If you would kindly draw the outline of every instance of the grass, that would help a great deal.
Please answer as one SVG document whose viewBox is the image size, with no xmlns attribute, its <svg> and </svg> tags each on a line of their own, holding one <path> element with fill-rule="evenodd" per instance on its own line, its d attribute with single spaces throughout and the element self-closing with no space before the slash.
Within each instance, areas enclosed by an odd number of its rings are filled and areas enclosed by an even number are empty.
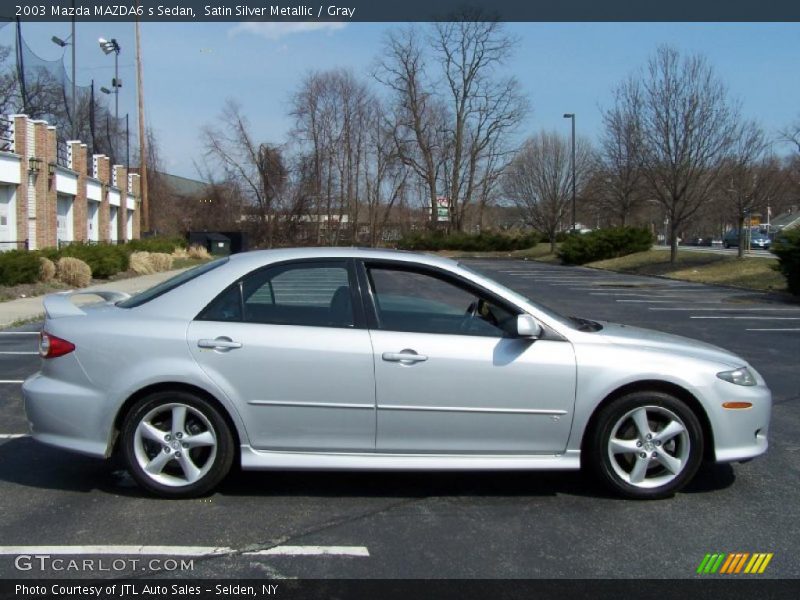
<svg viewBox="0 0 800 600">
<path fill-rule="evenodd" d="M 729 255 L 719 255 L 703 252 L 679 252 L 677 262 L 673 264 L 669 262 L 669 252 L 661 250 L 651 250 L 622 257 L 591 263 L 584 266 L 624 273 L 661 276 L 673 279 L 700 283 L 724 285 L 746 289 L 769 291 L 786 291 L 786 279 L 772 267 L 778 263 L 773 259 L 757 257 L 739 259 Z"/>
<path fill-rule="evenodd" d="M 537 245 L 526 249 L 511 251 L 494 251 L 478 252 L 456 251 L 440 251 L 435 254 L 450 258 L 506 258 L 536 260 L 544 262 L 558 262 L 557 258 L 554 254 L 550 254 L 550 243 L 540 243 Z"/>
<path fill-rule="evenodd" d="M 206 259 L 182 258 L 177 258 L 173 260 L 173 265 L 171 270 L 184 269 L 193 267 L 210 261 L 212 258 Z"/>
</svg>

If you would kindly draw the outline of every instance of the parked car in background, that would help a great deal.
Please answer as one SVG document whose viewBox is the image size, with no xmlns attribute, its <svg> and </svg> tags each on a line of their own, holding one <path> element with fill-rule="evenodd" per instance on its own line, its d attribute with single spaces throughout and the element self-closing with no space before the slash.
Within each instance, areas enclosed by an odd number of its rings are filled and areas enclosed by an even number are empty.
<svg viewBox="0 0 800 600">
<path fill-rule="evenodd" d="M 694 246 L 705 246 L 710 247 L 713 243 L 713 236 L 699 236 L 691 238 L 687 241 L 687 245 Z"/>
<path fill-rule="evenodd" d="M 768 250 L 771 245 L 771 241 L 769 237 L 759 231 L 753 231 L 749 233 L 750 249 L 761 249 Z M 740 234 L 738 229 L 732 229 L 727 232 L 723 238 L 723 246 L 726 248 L 738 247 Z M 747 243 L 747 238 L 745 241 L 745 246 Z"/>
<path fill-rule="evenodd" d="M 766 452 L 772 397 L 764 379 L 743 358 L 718 347 L 666 333 L 562 315 L 452 260 L 412 253 L 348 248 L 277 249 L 237 254 L 194 268 L 135 296 L 99 291 L 106 302 L 90 307 L 73 305 L 70 292 L 47 296 L 40 345 L 43 366 L 23 384 L 24 405 L 35 440 L 101 458 L 119 451 L 136 481 L 150 492 L 167 497 L 192 497 L 210 492 L 237 461 L 243 469 L 490 470 L 588 469 L 619 495 L 635 498 L 662 498 L 680 490 L 694 477 L 702 460 L 725 462 L 748 460 Z"/>
</svg>

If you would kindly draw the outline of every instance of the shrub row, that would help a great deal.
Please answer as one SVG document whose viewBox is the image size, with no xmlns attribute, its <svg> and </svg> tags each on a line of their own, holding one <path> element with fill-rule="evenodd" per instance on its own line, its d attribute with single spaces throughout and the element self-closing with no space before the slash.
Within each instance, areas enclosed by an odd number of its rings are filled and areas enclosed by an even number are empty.
<svg viewBox="0 0 800 600">
<path fill-rule="evenodd" d="M 649 250 L 654 242 L 653 236 L 649 230 L 629 227 L 618 227 L 614 228 L 597 230 L 584 234 L 576 234 L 570 235 L 563 241 L 558 252 L 558 256 L 564 264 L 582 264 L 619 257 L 638 252 Z"/>
<path fill-rule="evenodd" d="M 777 255 L 778 259 L 777 269 L 786 277 L 788 290 L 793 294 L 800 296 L 800 229 L 789 230 L 782 232 L 776 236 L 772 246 L 772 252 Z"/>
<path fill-rule="evenodd" d="M 423 250 L 436 251 L 440 250 L 483 251 L 508 251 L 526 249 L 534 246 L 540 242 L 540 236 L 534 232 L 521 235 L 511 235 L 493 232 L 484 232 L 477 234 L 471 234 L 456 232 L 449 234 L 439 231 L 430 232 L 426 231 L 418 231 L 405 234 L 397 244 L 398 248 L 406 250 Z"/>
<path fill-rule="evenodd" d="M 105 279 L 129 269 L 132 252 L 141 252 L 170 254 L 177 248 L 185 248 L 185 242 L 179 238 L 151 238 L 141 240 L 134 240 L 123 245 L 117 245 L 74 243 L 59 249 L 49 248 L 38 251 L 25 251 L 17 250 L 6 252 L 0 252 L 0 285 L 9 286 L 46 280 L 50 267 L 43 267 L 40 258 L 46 258 L 56 266 L 60 259 L 68 257 L 78 259 L 89 266 L 91 277 Z"/>
</svg>

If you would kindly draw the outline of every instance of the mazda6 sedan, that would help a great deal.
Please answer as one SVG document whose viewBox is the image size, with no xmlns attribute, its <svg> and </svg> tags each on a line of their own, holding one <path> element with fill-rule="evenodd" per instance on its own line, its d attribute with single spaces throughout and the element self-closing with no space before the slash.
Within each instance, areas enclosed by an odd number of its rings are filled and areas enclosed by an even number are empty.
<svg viewBox="0 0 800 600">
<path fill-rule="evenodd" d="M 365 249 L 321 248 L 260 251 L 231 256 L 196 267 L 132 297 L 112 292 L 97 292 L 105 301 L 81 308 L 72 303 L 71 293 L 48 295 L 40 348 L 42 369 L 23 384 L 24 403 L 33 437 L 41 442 L 98 457 L 121 453 L 136 481 L 149 492 L 166 497 L 189 497 L 210 493 L 237 461 L 244 470 L 569 470 L 584 467 L 621 496 L 655 499 L 672 495 L 692 479 L 702 461 L 745 461 L 766 452 L 772 396 L 762 377 L 743 359 L 723 349 L 694 340 L 633 327 L 564 316 L 453 261 L 419 254 Z"/>
</svg>

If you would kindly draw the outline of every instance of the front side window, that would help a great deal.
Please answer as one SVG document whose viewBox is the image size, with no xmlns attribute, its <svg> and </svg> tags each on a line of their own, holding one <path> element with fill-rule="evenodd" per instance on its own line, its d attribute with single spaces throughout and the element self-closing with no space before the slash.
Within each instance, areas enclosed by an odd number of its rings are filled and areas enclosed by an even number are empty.
<svg viewBox="0 0 800 600">
<path fill-rule="evenodd" d="M 396 331 L 464 335 L 476 335 L 500 337 L 513 332 L 513 323 L 517 313 L 485 296 L 476 290 L 428 273 L 393 268 L 371 267 L 367 272 L 375 304 L 380 329 Z"/>
<path fill-rule="evenodd" d="M 198 317 L 202 320 L 225 321 L 242 321 L 252 323 L 334 327 L 353 327 L 355 323 L 348 269 L 344 262 L 329 263 L 309 263 L 282 265 L 259 270 L 249 274 L 219 295 Z"/>
</svg>

